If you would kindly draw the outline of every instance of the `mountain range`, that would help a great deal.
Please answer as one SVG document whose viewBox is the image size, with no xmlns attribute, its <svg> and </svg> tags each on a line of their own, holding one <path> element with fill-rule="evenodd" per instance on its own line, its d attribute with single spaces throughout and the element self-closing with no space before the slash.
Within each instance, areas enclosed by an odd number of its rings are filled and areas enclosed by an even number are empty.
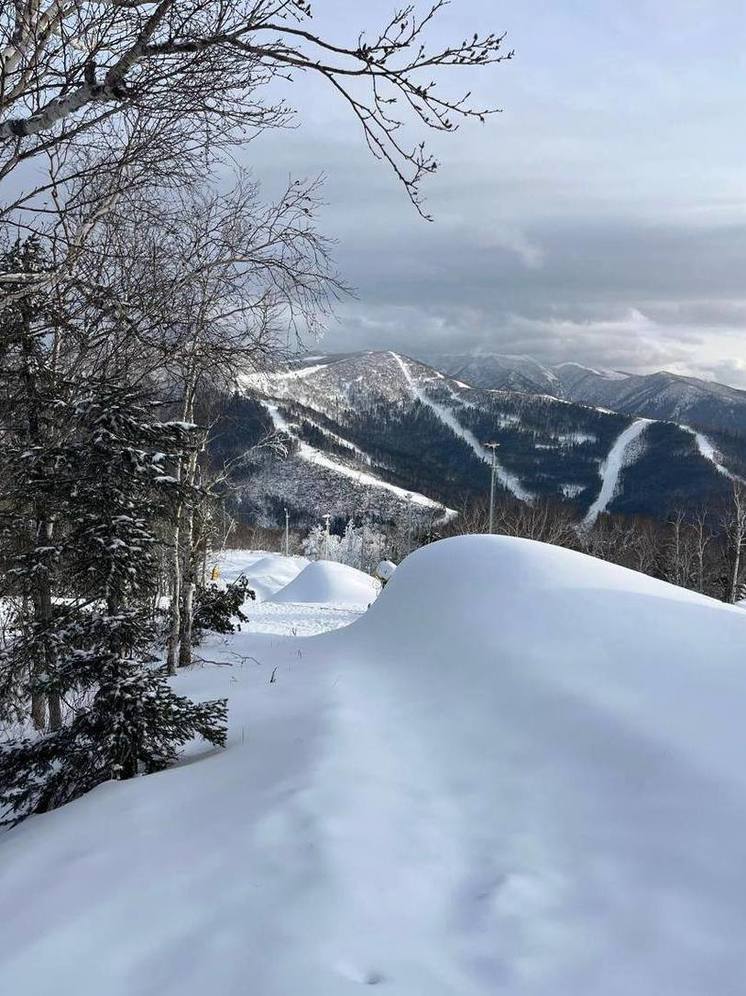
<svg viewBox="0 0 746 996">
<path fill-rule="evenodd" d="M 655 376 L 642 378 L 565 364 L 549 369 L 525 357 L 441 357 L 442 369 L 391 351 L 308 356 L 274 371 L 243 375 L 219 423 L 213 448 L 216 459 L 231 462 L 244 515 L 266 525 L 281 523 L 287 507 L 295 524 L 310 524 L 327 512 L 341 521 L 353 515 L 388 521 L 414 516 L 434 520 L 456 514 L 466 501 L 489 493 L 492 456 L 485 443 L 497 442 L 496 476 L 499 490 L 519 501 L 545 499 L 568 504 L 589 524 L 606 510 L 663 517 L 675 506 L 699 506 L 726 498 L 734 478 L 746 476 L 746 393 L 661 374 L 666 389 L 654 395 Z M 738 404 L 744 404 L 742 420 L 737 420 Z"/>
<path fill-rule="evenodd" d="M 435 354 L 421 358 L 450 376 L 480 388 L 508 390 L 531 394 L 548 394 L 561 399 L 586 405 L 602 406 L 619 413 L 685 423 L 707 431 L 746 432 L 746 391 L 713 382 L 663 371 L 643 375 L 593 368 L 571 361 L 548 367 L 529 356 L 487 353 Z"/>
</svg>

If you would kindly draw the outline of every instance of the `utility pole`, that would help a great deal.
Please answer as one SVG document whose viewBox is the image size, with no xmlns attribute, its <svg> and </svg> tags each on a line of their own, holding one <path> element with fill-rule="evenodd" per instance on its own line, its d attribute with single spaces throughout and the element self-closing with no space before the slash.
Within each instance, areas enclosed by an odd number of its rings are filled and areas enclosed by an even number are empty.
<svg viewBox="0 0 746 996">
<path fill-rule="evenodd" d="M 285 546 L 285 557 L 289 556 L 289 513 L 287 508 L 284 509 L 285 521 L 285 536 L 284 540 Z"/>
<path fill-rule="evenodd" d="M 328 513 L 321 516 L 325 521 L 324 544 L 324 559 L 329 560 L 330 521 L 331 515 Z"/>
<path fill-rule="evenodd" d="M 485 448 L 491 450 L 492 453 L 491 468 L 490 502 L 489 511 L 489 534 L 494 533 L 494 511 L 495 493 L 496 471 L 496 450 L 500 444 L 496 442 L 489 442 L 485 444 Z"/>
<path fill-rule="evenodd" d="M 412 549 L 412 494 L 408 493 L 406 496 L 407 504 L 407 554 L 411 553 Z"/>
</svg>

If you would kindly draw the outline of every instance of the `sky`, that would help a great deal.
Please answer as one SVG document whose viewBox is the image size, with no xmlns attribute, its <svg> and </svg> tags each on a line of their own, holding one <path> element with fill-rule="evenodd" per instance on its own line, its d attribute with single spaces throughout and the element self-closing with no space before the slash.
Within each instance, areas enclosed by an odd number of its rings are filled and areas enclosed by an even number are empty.
<svg viewBox="0 0 746 996">
<path fill-rule="evenodd" d="M 428 35 L 435 46 L 459 40 L 473 31 L 507 31 L 514 61 L 443 80 L 454 91 L 471 89 L 480 102 L 503 109 L 485 125 L 467 124 L 455 135 L 432 136 L 430 144 L 443 167 L 423 188 L 432 223 L 419 218 L 393 174 L 368 154 L 358 126 L 336 94 L 320 80 L 304 78 L 286 86 L 285 96 L 299 110 L 295 129 L 262 135 L 245 149 L 244 161 L 271 190 L 290 175 L 326 175 L 322 229 L 336 240 L 335 258 L 342 277 L 357 290 L 355 298 L 342 302 L 322 346 L 329 351 L 392 348 L 414 355 L 481 350 L 528 354 L 548 364 L 570 360 L 635 372 L 665 369 L 746 387 L 746 131 L 743 127 L 746 65 L 746 9 L 740 0 L 454 0 Z M 355 41 L 360 30 L 380 28 L 395 4 L 388 0 L 316 0 L 316 27 L 336 39 Z M 428 136 L 411 127 L 411 140 Z"/>
</svg>

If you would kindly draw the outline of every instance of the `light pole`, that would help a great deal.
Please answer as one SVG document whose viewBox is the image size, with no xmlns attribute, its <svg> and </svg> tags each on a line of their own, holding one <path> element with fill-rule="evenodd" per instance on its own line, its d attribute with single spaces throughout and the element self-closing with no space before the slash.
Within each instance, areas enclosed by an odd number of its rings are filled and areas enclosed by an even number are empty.
<svg viewBox="0 0 746 996">
<path fill-rule="evenodd" d="M 495 493 L 496 471 L 496 450 L 500 444 L 496 442 L 489 442 L 485 444 L 485 448 L 491 450 L 492 453 L 491 468 L 490 502 L 489 511 L 489 533 L 492 534 L 494 530 L 494 509 Z"/>
<path fill-rule="evenodd" d="M 289 556 L 289 513 L 287 508 L 284 509 L 285 521 L 285 557 Z"/>
<path fill-rule="evenodd" d="M 324 543 L 324 559 L 329 560 L 329 550 L 330 528 L 330 520 L 331 516 L 328 512 L 321 517 L 325 520 Z"/>
</svg>

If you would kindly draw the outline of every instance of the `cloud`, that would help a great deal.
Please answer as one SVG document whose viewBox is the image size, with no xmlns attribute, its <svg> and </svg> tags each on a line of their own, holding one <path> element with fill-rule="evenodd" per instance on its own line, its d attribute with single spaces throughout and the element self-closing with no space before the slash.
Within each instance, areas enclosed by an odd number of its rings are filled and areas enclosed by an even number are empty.
<svg viewBox="0 0 746 996">
<path fill-rule="evenodd" d="M 728 327 L 703 329 L 695 324 L 663 323 L 636 308 L 603 316 L 597 304 L 587 305 L 587 314 L 580 318 L 556 316 L 536 317 L 510 311 L 488 314 L 477 308 L 431 308 L 409 305 L 363 307 L 343 307 L 336 327 L 328 335 L 324 346 L 332 351 L 393 348 L 425 359 L 442 352 L 491 351 L 509 354 L 528 354 L 548 365 L 571 360 L 634 373 L 647 373 L 662 369 L 746 388 L 746 361 L 739 356 L 744 338 Z"/>
<path fill-rule="evenodd" d="M 531 354 L 550 362 L 573 359 L 603 366 L 642 371 L 664 368 L 744 383 L 741 355 L 746 329 L 746 216 L 744 212 L 741 138 L 732 123 L 740 113 L 741 53 L 737 41 L 743 9 L 735 0 L 722 0 L 716 22 L 702 17 L 706 0 L 682 0 L 673 16 L 666 0 L 647 0 L 631 9 L 609 0 L 585 8 L 524 0 L 501 7 L 498 14 L 519 54 L 515 61 L 469 78 L 478 98 L 505 108 L 486 128 L 467 127 L 454 136 L 434 137 L 433 149 L 444 166 L 425 191 L 435 223 L 425 224 L 412 209 L 395 179 L 367 154 L 355 124 L 331 94 L 310 80 L 289 95 L 300 103 L 300 129 L 251 143 L 251 166 L 272 185 L 291 173 L 328 175 L 322 227 L 338 241 L 337 259 L 344 278 L 358 289 L 357 301 L 344 303 L 326 344 L 328 349 L 395 348 L 411 353 L 482 348 Z M 446 14 L 441 41 L 463 24 L 495 26 L 493 0 L 462 0 Z M 377 21 L 340 0 L 328 0 L 319 16 L 349 31 Z"/>
</svg>

